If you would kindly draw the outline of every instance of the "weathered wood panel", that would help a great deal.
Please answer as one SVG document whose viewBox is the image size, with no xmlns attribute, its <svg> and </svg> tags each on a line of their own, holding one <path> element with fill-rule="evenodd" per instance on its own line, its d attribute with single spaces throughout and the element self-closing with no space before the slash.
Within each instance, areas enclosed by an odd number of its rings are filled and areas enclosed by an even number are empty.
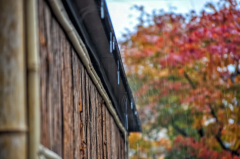
<svg viewBox="0 0 240 159">
<path fill-rule="evenodd" d="M 111 143 L 112 155 L 112 159 L 116 159 L 117 158 L 116 153 L 116 145 L 115 134 L 116 134 L 115 130 L 116 132 L 115 128 L 115 124 L 113 118 L 110 118 L 110 123 L 111 121 L 110 125 L 111 123 Z"/>
<path fill-rule="evenodd" d="M 96 128 L 96 108 L 97 110 L 96 103 L 96 98 L 95 100 L 96 96 L 95 91 L 96 91 L 91 81 L 89 83 L 90 95 L 89 93 L 90 103 L 89 108 L 90 112 L 89 110 L 90 118 L 90 133 L 91 143 L 87 143 L 90 144 L 90 148 L 91 158 L 95 158 L 97 157 L 96 154 L 96 150 L 97 146 L 96 141 L 96 137 L 97 133 Z"/>
<path fill-rule="evenodd" d="M 97 101 L 96 99 L 97 103 L 97 140 L 96 138 L 97 142 L 97 158 L 99 159 L 103 159 L 103 154 L 104 156 L 103 151 L 103 128 L 102 130 L 103 124 L 103 119 L 102 106 L 102 102 L 103 100 L 99 94 L 97 94 L 97 99 L 96 97 Z"/>
<path fill-rule="evenodd" d="M 85 96 L 87 110 L 86 114 L 87 118 L 86 123 L 87 141 L 87 147 L 86 145 L 87 153 L 87 158 L 90 159 L 91 157 L 91 143 L 92 145 L 91 140 L 91 106 L 89 88 L 90 88 L 89 84 L 90 85 L 89 77 L 87 75 L 86 71 L 84 70 L 85 83 L 86 85 L 84 89 L 86 94 L 86 98 Z"/>
<path fill-rule="evenodd" d="M 112 146 L 112 141 L 111 143 L 112 139 L 111 141 L 112 135 L 111 137 L 112 127 L 111 129 L 112 125 L 111 122 L 111 118 L 108 110 L 106 108 L 106 132 L 107 138 L 106 136 L 107 140 L 107 158 L 110 159 L 112 158 L 112 149 L 113 151 Z"/>
<path fill-rule="evenodd" d="M 41 144 L 57 153 L 65 159 L 109 159 L 124 158 L 124 139 L 113 118 L 109 112 L 104 102 L 83 65 L 79 57 L 69 42 L 67 37 L 52 13 L 45 1 L 39 0 L 38 10 L 39 26 L 39 40 L 41 67 L 40 73 L 41 95 Z"/>
<path fill-rule="evenodd" d="M 103 159 L 107 159 L 107 137 L 106 122 L 106 111 L 107 111 L 105 106 L 103 102 L 105 101 L 102 101 L 101 105 L 102 103 L 102 119 L 103 125 L 102 123 L 103 128 L 102 126 L 103 136 Z"/>
<path fill-rule="evenodd" d="M 52 17 L 51 13 L 49 9 L 43 1 L 39 1 L 39 25 L 40 59 L 40 66 L 41 101 L 41 129 L 42 127 L 41 136 L 41 143 L 45 146 L 53 150 L 60 155 L 62 155 L 62 106 L 61 75 L 61 71 L 62 53 L 60 45 L 60 38 L 58 32 L 59 27 L 56 21 Z M 61 38 L 66 38 L 62 36 Z"/>
<path fill-rule="evenodd" d="M 74 132 L 73 131 L 74 122 L 73 121 L 74 117 L 73 110 L 73 95 L 72 90 L 73 92 L 72 85 L 72 74 L 71 55 L 71 51 L 70 46 L 67 42 L 65 35 L 61 34 L 60 33 L 61 41 L 60 45 L 62 48 L 62 53 L 61 72 L 62 76 L 61 80 L 62 84 L 62 90 L 63 118 L 63 132 L 64 138 L 63 143 L 64 141 L 63 148 L 63 154 L 64 158 L 73 158 L 74 152 L 73 154 L 74 149 L 74 145 L 73 140 L 75 140 L 73 137 Z"/>
<path fill-rule="evenodd" d="M 82 113 L 83 117 L 82 121 L 83 127 L 83 133 L 82 148 L 83 159 L 88 158 L 88 152 L 91 152 L 87 149 L 91 146 L 90 145 L 91 142 L 89 137 L 90 137 L 89 133 L 90 131 L 89 109 L 89 94 L 85 92 L 89 91 L 88 90 L 87 87 L 88 89 L 87 75 L 86 71 L 82 65 L 81 70 L 82 70 L 81 74 L 82 80 L 81 82 L 83 87 L 81 88 L 82 96 L 82 101 L 83 107 L 82 105 L 83 111 Z"/>
<path fill-rule="evenodd" d="M 83 136 L 83 125 L 82 127 L 83 121 L 83 117 L 82 98 L 82 94 L 81 90 L 82 86 L 81 83 L 82 78 L 81 73 L 81 64 L 78 59 L 73 50 L 72 51 L 72 62 L 73 72 L 73 80 L 74 106 L 74 149 L 74 158 L 82 158 L 80 157 L 84 155 L 82 153 L 81 155 Z"/>
</svg>

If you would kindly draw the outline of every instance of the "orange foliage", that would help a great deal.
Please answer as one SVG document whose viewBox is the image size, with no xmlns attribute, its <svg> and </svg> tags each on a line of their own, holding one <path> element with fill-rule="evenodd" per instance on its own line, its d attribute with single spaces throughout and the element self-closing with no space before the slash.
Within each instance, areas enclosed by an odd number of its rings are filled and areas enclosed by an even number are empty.
<svg viewBox="0 0 240 159">
<path fill-rule="evenodd" d="M 239 87 L 240 77 L 240 13 L 236 0 L 225 0 L 219 2 L 217 7 L 210 3 L 207 6 L 212 12 L 201 11 L 201 16 L 192 11 L 188 17 L 178 14 L 161 12 L 147 17 L 152 20 L 152 24 L 147 26 L 143 25 L 144 17 L 139 17 L 142 21 L 138 27 L 137 32 L 133 34 L 125 41 L 121 45 L 123 51 L 127 74 L 137 84 L 133 85 L 140 109 L 140 116 L 143 124 L 143 128 L 150 129 L 164 127 L 168 129 L 169 134 L 173 134 L 173 149 L 180 149 L 185 153 L 182 147 L 190 147 L 196 158 L 232 158 L 237 159 L 240 152 L 240 114 L 240 91 Z M 156 145 L 164 145 L 169 149 L 169 140 L 156 141 Z M 130 144 L 139 139 L 138 135 L 130 136 Z M 176 132 L 188 138 L 176 137 Z M 142 16 L 146 15 L 142 7 L 141 10 Z M 190 142 L 184 145 L 185 140 Z M 147 143 L 151 146 L 154 143 Z"/>
</svg>

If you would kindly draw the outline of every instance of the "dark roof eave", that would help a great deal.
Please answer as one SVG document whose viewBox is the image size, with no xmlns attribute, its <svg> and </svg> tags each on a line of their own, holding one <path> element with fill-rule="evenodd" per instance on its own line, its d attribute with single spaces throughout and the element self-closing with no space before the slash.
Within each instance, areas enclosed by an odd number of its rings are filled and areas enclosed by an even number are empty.
<svg viewBox="0 0 240 159">
<path fill-rule="evenodd" d="M 129 119 L 132 123 L 129 124 L 128 132 L 141 132 L 141 127 L 139 117 L 135 114 L 136 108 L 131 90 L 129 86 L 123 65 L 119 49 L 117 46 L 112 55 L 109 50 L 110 32 L 112 32 L 112 35 L 115 37 L 114 31 L 108 11 L 106 4 L 106 2 L 104 6 L 104 19 L 100 19 L 100 12 L 101 0 L 62 0 L 71 20 L 76 28 L 77 32 L 82 36 L 87 48 L 88 48 L 91 60 L 106 90 L 110 97 L 118 115 L 121 121 L 125 126 L 125 120 L 124 109 L 117 96 L 116 86 L 115 81 L 115 76 L 110 74 L 116 70 L 117 61 L 119 61 L 119 70 L 121 75 L 121 79 L 122 83 L 118 87 L 122 90 L 124 89 L 127 93 L 128 101 L 133 100 L 133 109 L 127 108 L 127 111 Z M 118 41 L 115 39 L 116 45 Z"/>
</svg>

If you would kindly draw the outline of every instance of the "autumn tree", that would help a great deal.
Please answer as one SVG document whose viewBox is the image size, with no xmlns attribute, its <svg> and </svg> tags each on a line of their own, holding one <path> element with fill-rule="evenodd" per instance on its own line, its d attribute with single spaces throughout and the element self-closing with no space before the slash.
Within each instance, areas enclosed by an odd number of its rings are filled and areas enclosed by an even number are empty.
<svg viewBox="0 0 240 159">
<path fill-rule="evenodd" d="M 160 130 L 164 128 L 168 130 L 168 137 L 172 142 L 172 146 L 164 158 L 228 158 L 239 158 L 240 152 L 240 84 L 240 12 L 236 0 L 220 0 L 215 6 L 211 3 L 206 4 L 206 8 L 199 14 L 192 11 L 187 15 L 177 14 L 172 12 L 168 13 L 162 11 L 149 14 L 145 12 L 143 7 L 134 6 L 140 11 L 141 15 L 139 18 L 140 22 L 135 33 L 125 35 L 126 39 L 121 45 L 122 52 L 126 66 L 126 70 L 139 107 L 140 115 L 143 124 L 144 134 L 150 137 L 153 130 Z"/>
</svg>

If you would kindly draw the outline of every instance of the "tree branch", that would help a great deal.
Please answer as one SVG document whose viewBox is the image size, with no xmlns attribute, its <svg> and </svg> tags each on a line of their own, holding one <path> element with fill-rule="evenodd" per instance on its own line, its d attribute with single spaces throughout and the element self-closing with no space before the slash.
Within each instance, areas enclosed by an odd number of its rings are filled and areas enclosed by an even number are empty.
<svg viewBox="0 0 240 159">
<path fill-rule="evenodd" d="M 229 151 L 232 155 L 236 155 L 239 156 L 239 153 L 237 152 L 238 148 L 237 150 L 233 150 L 225 146 L 225 145 L 221 138 L 221 134 L 222 128 L 221 123 L 220 123 L 214 110 L 210 104 L 209 103 L 209 107 L 211 111 L 212 112 L 210 112 L 213 117 L 215 118 L 216 122 L 216 123 L 220 125 L 220 127 L 216 136 L 215 137 L 219 144 L 220 144 L 221 148 L 225 150 L 225 151 Z"/>
<path fill-rule="evenodd" d="M 219 121 L 215 112 L 210 103 L 209 105 L 209 109 L 210 107 L 211 112 L 210 112 L 213 117 L 215 118 L 217 124 L 218 122 L 219 124 Z"/>
<path fill-rule="evenodd" d="M 185 137 L 188 137 L 189 136 L 183 129 L 176 125 L 175 124 L 173 118 L 172 120 L 172 124 L 173 128 L 177 131 L 182 135 Z"/>
<path fill-rule="evenodd" d="M 239 149 L 235 150 L 232 150 L 226 147 L 224 143 L 221 138 L 221 135 L 222 127 L 220 127 L 216 136 L 215 137 L 218 142 L 223 150 L 227 151 L 231 153 L 233 155 L 239 156 L 240 154 L 236 151 Z M 188 81 L 192 88 L 192 89 L 196 89 L 196 87 L 194 83 L 190 78 L 186 72 L 184 70 L 184 75 L 187 80 Z M 211 111 L 212 112 L 210 112 L 213 117 L 215 118 L 217 124 L 218 123 L 220 125 L 222 124 L 220 123 L 214 110 L 210 104 L 209 103 L 209 107 Z M 184 136 L 186 137 L 188 136 L 187 133 L 180 128 L 178 126 L 174 125 L 174 121 L 173 123 L 173 127 L 180 133 Z M 202 128 L 198 130 L 198 133 L 200 137 L 203 137 L 204 136 L 204 132 Z M 234 77 L 240 73 L 238 72 L 237 72 Z M 233 80 L 232 82 L 234 82 Z"/>
<path fill-rule="evenodd" d="M 226 147 L 224 143 L 221 138 L 221 135 L 222 127 L 220 127 L 216 136 L 215 137 L 218 142 L 223 150 L 228 151 L 233 155 L 237 155 L 238 157 L 240 154 L 236 151 L 239 149 L 235 150 L 232 150 Z M 196 89 L 196 87 L 194 83 L 190 78 L 186 72 L 184 70 L 184 75 L 187 80 L 191 86 L 193 88 L 191 89 Z M 215 118 L 217 124 L 218 123 L 220 125 L 222 124 L 220 123 L 214 110 L 210 104 L 209 103 L 209 107 L 211 111 L 212 112 L 210 112 L 213 117 Z M 189 136 L 184 131 L 175 125 L 177 127 L 174 127 L 174 123 L 173 122 L 173 127 L 180 133 L 184 136 Z M 200 137 L 203 137 L 204 136 L 204 132 L 202 128 L 198 130 L 198 133 Z M 233 74 L 235 75 L 234 77 L 239 74 L 238 70 L 237 73 Z M 234 82 L 233 80 L 232 82 Z"/>
<path fill-rule="evenodd" d="M 236 78 L 239 74 L 240 76 L 240 69 L 239 71 L 238 67 L 239 63 L 235 69 L 237 70 L 235 72 L 230 75 L 230 76 L 232 83 L 235 83 L 235 76 Z"/>
<path fill-rule="evenodd" d="M 204 131 L 202 127 L 201 128 L 197 130 L 200 137 L 202 138 L 204 135 Z"/>
<path fill-rule="evenodd" d="M 186 72 L 184 70 L 184 75 L 187 80 L 191 86 L 193 90 L 194 89 L 197 87 L 195 85 Z"/>
<path fill-rule="evenodd" d="M 215 136 L 216 139 L 220 145 L 222 149 L 225 149 L 223 150 L 228 151 L 233 155 L 239 156 L 239 153 L 237 152 L 238 148 L 237 150 L 233 150 L 231 149 L 226 147 L 221 138 L 221 134 L 222 128 L 219 128 L 218 134 Z"/>
</svg>

